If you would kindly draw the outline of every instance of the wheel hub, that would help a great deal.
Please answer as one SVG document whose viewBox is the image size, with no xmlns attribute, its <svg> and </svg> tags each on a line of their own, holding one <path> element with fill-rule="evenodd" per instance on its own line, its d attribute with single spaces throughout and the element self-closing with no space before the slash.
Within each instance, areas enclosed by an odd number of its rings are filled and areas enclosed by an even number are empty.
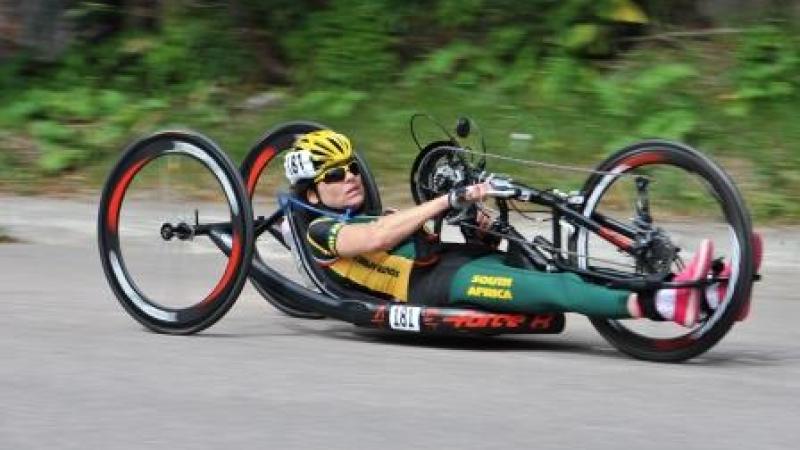
<svg viewBox="0 0 800 450">
<path fill-rule="evenodd" d="M 640 248 L 640 254 L 637 260 L 637 269 L 645 273 L 658 274 L 669 274 L 672 270 L 672 265 L 681 249 L 673 244 L 671 240 L 662 229 L 657 229 L 652 231 L 647 232 L 647 236 L 641 241 Z"/>
</svg>

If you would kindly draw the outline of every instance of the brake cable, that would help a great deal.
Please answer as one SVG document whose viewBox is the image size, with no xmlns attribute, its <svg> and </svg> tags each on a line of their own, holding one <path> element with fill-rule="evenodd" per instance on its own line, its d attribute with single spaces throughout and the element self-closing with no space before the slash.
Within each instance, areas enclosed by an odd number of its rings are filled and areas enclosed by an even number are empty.
<svg viewBox="0 0 800 450">
<path fill-rule="evenodd" d="M 541 167 L 550 169 L 602 175 L 611 175 L 617 177 L 623 177 L 644 178 L 650 180 L 649 176 L 640 174 L 624 173 L 618 172 L 604 171 L 574 166 L 557 164 L 534 160 L 528 160 L 490 153 L 481 153 L 471 150 L 459 147 L 453 147 L 452 151 L 465 153 L 473 155 L 477 154 L 483 157 L 487 157 L 521 164 L 530 166 Z"/>
</svg>

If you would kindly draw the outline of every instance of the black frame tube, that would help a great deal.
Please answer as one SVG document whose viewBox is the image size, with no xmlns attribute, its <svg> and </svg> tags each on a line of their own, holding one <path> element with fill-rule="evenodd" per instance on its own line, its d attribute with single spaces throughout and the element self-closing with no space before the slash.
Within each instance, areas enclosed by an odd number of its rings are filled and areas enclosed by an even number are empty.
<svg viewBox="0 0 800 450">
<path fill-rule="evenodd" d="M 614 288 L 640 292 L 668 288 L 703 287 L 726 279 L 715 277 L 700 281 L 668 282 L 659 277 L 647 278 L 636 278 L 617 276 L 595 271 L 580 269 L 566 262 L 556 250 L 549 261 L 557 270 L 574 273 L 598 283 Z M 583 226 L 603 237 L 598 231 L 602 225 L 597 222 L 582 215 L 570 207 L 565 200 L 556 197 L 551 194 L 530 190 L 533 194 L 526 201 L 553 208 L 553 245 L 556 249 L 561 248 L 561 229 L 560 220 L 565 217 L 572 225 Z M 291 282 L 292 286 L 286 287 L 276 285 L 276 280 L 284 280 L 281 276 L 265 265 L 259 263 L 261 267 L 257 270 L 251 269 L 251 276 L 264 276 L 268 277 L 260 280 L 266 285 L 280 290 L 287 289 L 282 295 L 294 297 L 298 296 L 303 297 L 312 293 L 320 296 L 316 301 L 323 304 L 330 303 L 323 299 L 331 299 Z M 229 240 L 230 230 L 230 223 L 196 224 L 194 228 L 195 236 L 206 235 L 227 255 L 230 250 Z M 283 214 L 283 210 L 279 209 L 267 218 L 260 217 L 258 227 L 260 231 L 257 235 L 263 234 L 265 230 L 269 232 L 285 246 L 282 236 L 271 227 Z M 526 244 L 522 246 L 525 255 L 535 266 L 540 267 L 542 252 L 532 253 L 531 246 Z M 615 226 L 603 216 L 599 217 L 615 231 L 619 229 L 626 233 L 636 233 L 627 227 Z M 318 311 L 328 316 L 337 317 L 330 311 Z M 607 239 L 611 244 L 619 245 L 611 240 Z M 303 305 L 315 309 L 319 309 L 311 305 Z M 295 286 L 304 291 L 295 291 Z M 633 236 L 627 236 L 633 241 Z M 345 318 L 341 319 L 351 321 Z"/>
</svg>

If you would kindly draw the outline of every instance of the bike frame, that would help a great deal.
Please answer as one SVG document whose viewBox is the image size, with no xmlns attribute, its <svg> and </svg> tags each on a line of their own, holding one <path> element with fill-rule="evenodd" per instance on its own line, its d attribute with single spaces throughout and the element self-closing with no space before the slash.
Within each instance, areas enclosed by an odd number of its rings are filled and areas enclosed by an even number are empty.
<svg viewBox="0 0 800 450">
<path fill-rule="evenodd" d="M 543 242 L 553 249 L 549 256 L 540 251 L 536 240 L 532 243 L 524 239 L 522 235 L 509 224 L 505 224 L 504 236 L 512 238 L 526 259 L 540 268 L 565 272 L 571 272 L 612 288 L 641 292 L 669 288 L 698 287 L 725 280 L 725 278 L 715 277 L 700 281 L 680 282 L 665 281 L 665 277 L 659 274 L 648 276 L 633 276 L 619 272 L 612 273 L 581 269 L 563 257 L 559 249 L 563 248 L 562 235 L 563 229 L 562 221 L 574 227 L 581 227 L 595 234 L 625 252 L 634 255 L 647 246 L 646 232 L 620 223 L 597 212 L 588 217 L 580 213 L 578 209 L 583 204 L 581 195 L 568 195 L 516 185 L 517 192 L 513 199 L 551 208 L 552 240 Z M 230 223 L 220 223 L 204 224 L 196 223 L 192 228 L 191 236 L 208 236 L 226 255 L 230 250 Z M 284 208 L 279 208 L 270 215 L 258 217 L 254 223 L 256 239 L 265 233 L 269 234 L 286 248 L 290 248 L 276 226 L 284 217 Z M 250 276 L 261 277 L 266 284 L 275 287 L 287 288 L 283 278 L 276 274 L 272 274 L 270 269 L 262 264 L 254 264 Z M 370 314 L 377 314 L 377 310 L 369 305 Z M 353 321 L 350 315 L 343 320 Z M 548 267 L 541 267 L 542 259 Z M 329 309 L 323 313 L 333 315 Z M 178 228 L 186 225 L 179 224 Z"/>
<path fill-rule="evenodd" d="M 636 257 L 648 249 L 650 235 L 654 230 L 650 223 L 646 184 L 637 179 L 637 218 L 632 225 L 623 224 L 598 212 L 587 216 L 580 212 L 584 204 L 584 193 L 568 195 L 555 190 L 541 190 L 519 184 L 508 184 L 513 190 L 512 200 L 544 206 L 551 210 L 552 236 L 550 242 L 541 235 L 529 241 L 507 221 L 508 204 L 501 206 L 501 237 L 508 238 L 510 255 L 516 251 L 530 264 L 541 270 L 571 272 L 593 282 L 613 288 L 641 292 L 653 291 L 665 288 L 698 287 L 724 280 L 716 276 L 702 281 L 672 282 L 666 280 L 666 274 L 640 275 L 607 269 L 596 270 L 591 267 L 583 269 L 576 266 L 574 259 L 563 257 L 565 244 L 562 239 L 565 225 L 571 227 L 570 232 L 583 229 L 603 239 L 621 251 Z M 343 298 L 314 291 L 288 279 L 258 259 L 254 260 L 248 275 L 272 293 L 301 308 L 361 326 L 423 333 L 448 334 L 466 332 L 492 334 L 514 333 L 535 334 L 553 334 L 563 331 L 565 320 L 563 313 L 523 314 L 497 313 L 457 307 L 433 307 L 394 302 L 373 302 L 357 299 Z M 163 224 L 162 238 L 194 239 L 199 236 L 207 236 L 224 254 L 231 255 L 231 222 L 199 223 L 196 216 L 194 224 Z M 270 215 L 257 217 L 254 222 L 255 238 L 267 233 L 286 248 L 291 249 L 278 226 L 293 211 L 288 203 L 284 203 Z M 548 256 L 540 248 L 549 248 Z M 462 219 L 462 225 L 470 224 Z"/>
<path fill-rule="evenodd" d="M 645 276 L 634 276 L 620 272 L 607 273 L 596 270 L 587 270 L 579 268 L 569 261 L 563 258 L 559 249 L 563 249 L 562 235 L 563 231 L 562 222 L 566 222 L 573 227 L 587 230 L 613 245 L 619 250 L 634 256 L 644 251 L 650 243 L 647 235 L 650 230 L 638 229 L 621 223 L 596 211 L 589 218 L 578 210 L 583 204 L 583 194 L 573 195 L 561 194 L 551 191 L 544 191 L 522 185 L 513 185 L 517 191 L 512 199 L 551 208 L 552 239 L 543 243 L 554 249 L 548 257 L 539 250 L 537 240 L 520 242 L 521 235 L 508 223 L 506 233 L 516 238 L 524 255 L 535 264 L 544 257 L 549 265 L 559 271 L 572 272 L 609 287 L 640 292 L 669 288 L 699 287 L 727 280 L 723 277 L 713 277 L 699 281 L 675 282 L 665 281 L 666 275 L 656 274 Z M 642 214 L 649 216 L 646 207 Z"/>
<path fill-rule="evenodd" d="M 326 316 L 352 323 L 357 326 L 440 335 L 471 333 L 496 334 L 557 334 L 563 331 L 566 319 L 562 313 L 542 313 L 532 314 L 510 313 L 497 313 L 467 308 L 420 306 L 397 302 L 378 303 L 355 299 L 345 299 L 333 297 L 311 290 L 288 279 L 259 260 L 254 258 L 249 275 L 259 281 L 262 286 L 268 286 L 270 291 L 284 298 L 289 298 L 300 307 L 313 310 Z M 180 239 L 192 239 L 197 236 L 206 236 L 228 256 L 231 250 L 230 223 L 221 222 L 189 226 L 194 231 L 189 235 L 185 235 Z M 285 215 L 282 207 L 267 217 L 258 217 L 255 226 L 258 235 L 268 232 L 285 247 L 289 248 L 282 235 L 274 227 Z M 177 228 L 186 228 L 186 224 L 178 224 Z"/>
</svg>

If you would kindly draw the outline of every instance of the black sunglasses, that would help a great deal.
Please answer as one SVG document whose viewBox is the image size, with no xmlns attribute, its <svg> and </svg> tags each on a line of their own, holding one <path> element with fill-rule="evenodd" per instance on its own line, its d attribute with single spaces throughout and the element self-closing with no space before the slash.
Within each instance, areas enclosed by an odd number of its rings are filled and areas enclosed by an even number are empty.
<svg viewBox="0 0 800 450">
<path fill-rule="evenodd" d="M 359 165 L 357 161 L 352 161 L 346 165 L 333 167 L 322 173 L 318 178 L 327 183 L 336 183 L 344 180 L 348 171 L 355 176 L 359 175 L 361 172 Z"/>
</svg>

